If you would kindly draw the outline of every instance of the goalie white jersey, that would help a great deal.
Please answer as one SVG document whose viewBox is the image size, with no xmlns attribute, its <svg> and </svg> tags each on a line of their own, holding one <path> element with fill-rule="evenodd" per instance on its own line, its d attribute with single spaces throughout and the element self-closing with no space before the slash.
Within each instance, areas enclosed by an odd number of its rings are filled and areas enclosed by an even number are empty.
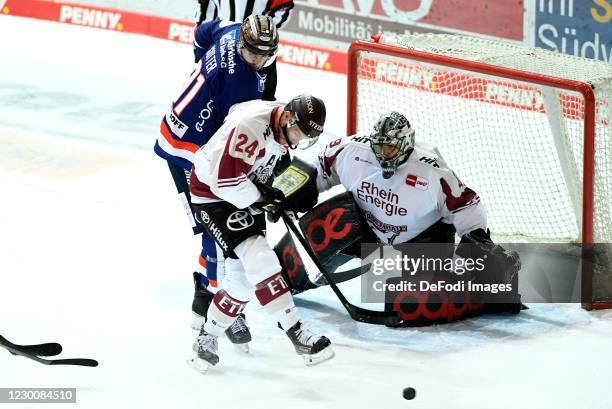
<svg viewBox="0 0 612 409">
<path fill-rule="evenodd" d="M 382 169 L 370 147 L 369 136 L 356 135 L 352 137 L 340 138 L 330 143 L 320 152 L 317 163 L 317 187 L 320 192 L 340 183 L 350 191 L 361 209 L 368 224 L 381 242 L 390 244 L 406 242 L 415 237 L 442 218 L 446 223 L 452 223 L 460 236 L 479 228 L 486 229 L 486 213 L 478 195 L 462 183 L 458 178 L 435 153 L 417 145 L 407 161 L 400 165 L 392 177 L 383 179 Z"/>
</svg>

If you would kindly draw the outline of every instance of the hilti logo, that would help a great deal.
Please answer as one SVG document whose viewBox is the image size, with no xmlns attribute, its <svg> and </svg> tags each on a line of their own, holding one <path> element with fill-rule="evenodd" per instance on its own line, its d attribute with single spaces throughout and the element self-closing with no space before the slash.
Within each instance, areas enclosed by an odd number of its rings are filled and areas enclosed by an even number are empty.
<svg viewBox="0 0 612 409">
<path fill-rule="evenodd" d="M 217 303 L 217 307 L 228 315 L 233 317 L 238 315 L 243 311 L 245 307 L 245 303 L 239 302 L 230 298 L 230 297 L 223 295 Z"/>
<path fill-rule="evenodd" d="M 436 168 L 438 168 L 440 167 L 438 163 L 436 158 L 429 158 L 425 156 L 423 156 L 418 160 L 420 161 L 431 165 Z"/>
<path fill-rule="evenodd" d="M 100 28 L 123 30 L 123 26 L 120 22 L 121 14 L 117 13 L 79 7 L 75 7 L 63 5 L 60 10 L 60 14 L 59 21 L 62 22 Z"/>
</svg>

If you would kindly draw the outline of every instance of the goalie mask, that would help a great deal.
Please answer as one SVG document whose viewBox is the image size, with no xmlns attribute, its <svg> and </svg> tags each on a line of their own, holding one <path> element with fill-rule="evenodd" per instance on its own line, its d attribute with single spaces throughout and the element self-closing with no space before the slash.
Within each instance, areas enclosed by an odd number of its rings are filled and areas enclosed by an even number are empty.
<svg viewBox="0 0 612 409">
<path fill-rule="evenodd" d="M 415 132 L 406 117 L 397 112 L 393 111 L 384 114 L 379 118 L 370 137 L 371 148 L 382 168 L 384 178 L 387 179 L 393 175 L 398 167 L 406 161 L 414 149 L 415 141 Z"/>
</svg>

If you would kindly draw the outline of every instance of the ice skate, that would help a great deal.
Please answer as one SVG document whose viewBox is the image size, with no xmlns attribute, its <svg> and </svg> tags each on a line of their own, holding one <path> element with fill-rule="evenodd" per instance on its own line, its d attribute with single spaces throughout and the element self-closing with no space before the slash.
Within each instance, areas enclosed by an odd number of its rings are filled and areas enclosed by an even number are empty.
<svg viewBox="0 0 612 409">
<path fill-rule="evenodd" d="M 199 331 L 206 322 L 208 309 L 215 295 L 206 289 L 203 289 L 198 286 L 198 273 L 194 271 L 194 283 L 195 289 L 194 298 L 192 304 L 192 308 L 193 318 L 191 326 L 193 330 Z M 248 344 L 252 339 L 248 324 L 246 322 L 246 318 L 244 314 L 240 314 L 231 326 L 225 332 L 228 338 L 235 346 L 237 350 L 246 353 L 250 352 Z"/>
<path fill-rule="evenodd" d="M 286 331 L 287 335 L 292 342 L 298 355 L 302 356 L 306 365 L 311 366 L 316 365 L 333 358 L 335 354 L 331 347 L 331 342 L 327 337 L 314 334 L 309 330 L 303 326 L 302 322 L 298 321 L 293 327 Z"/>
<path fill-rule="evenodd" d="M 192 367 L 202 373 L 206 373 L 209 367 L 216 365 L 219 361 L 219 358 L 217 354 L 218 348 L 218 337 L 213 335 L 209 334 L 202 328 L 193 345 L 193 350 L 195 354 L 188 362 Z"/>
<path fill-rule="evenodd" d="M 236 349 L 244 353 L 249 353 L 250 349 L 248 344 L 252 339 L 248 324 L 247 323 L 244 314 L 239 314 L 234 321 L 231 326 L 226 329 L 225 333 L 228 338 L 234 345 Z"/>
</svg>

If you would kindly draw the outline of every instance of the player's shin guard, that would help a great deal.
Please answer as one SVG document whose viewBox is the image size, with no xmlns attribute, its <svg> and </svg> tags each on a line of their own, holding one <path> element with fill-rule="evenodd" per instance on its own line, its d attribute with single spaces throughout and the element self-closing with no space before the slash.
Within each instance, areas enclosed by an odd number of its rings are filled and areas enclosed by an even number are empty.
<svg viewBox="0 0 612 409">
<path fill-rule="evenodd" d="M 217 336 L 219 336 L 229 328 L 243 310 L 247 303 L 247 301 L 241 301 L 232 297 L 224 290 L 220 290 L 214 297 L 211 305 L 208 311 L 208 318 L 206 323 L 203 328 L 205 329 L 207 333 Z"/>
<path fill-rule="evenodd" d="M 193 273 L 195 290 L 192 305 L 193 320 L 191 325 L 192 329 L 199 331 L 205 323 L 209 307 L 213 299 L 214 294 L 205 288 L 206 284 L 202 285 L 202 279 L 206 279 L 201 273 L 195 272 Z"/>
<path fill-rule="evenodd" d="M 298 354 L 303 356 L 307 366 L 315 365 L 330 359 L 334 356 L 330 340 L 326 337 L 315 334 L 307 329 L 299 320 L 295 306 L 288 286 L 281 274 L 277 273 L 271 277 L 257 284 L 255 294 L 263 308 L 276 319 L 281 327 L 285 330 L 287 335 L 293 344 Z"/>
<path fill-rule="evenodd" d="M 241 313 L 245 306 L 246 302 L 238 300 L 228 295 L 225 290 L 220 290 L 214 297 L 211 305 L 208 311 L 208 319 L 200 331 L 193 345 L 195 355 L 189 362 L 190 365 L 200 372 L 206 372 L 209 367 L 217 364 L 219 360 L 217 353 L 218 347 L 218 337 L 227 330 Z"/>
<path fill-rule="evenodd" d="M 272 315 L 280 324 L 284 328 L 292 328 L 299 320 L 295 306 L 288 286 L 280 272 L 267 279 L 262 281 L 256 285 L 255 294 L 257 298 L 268 314 Z"/>
</svg>

